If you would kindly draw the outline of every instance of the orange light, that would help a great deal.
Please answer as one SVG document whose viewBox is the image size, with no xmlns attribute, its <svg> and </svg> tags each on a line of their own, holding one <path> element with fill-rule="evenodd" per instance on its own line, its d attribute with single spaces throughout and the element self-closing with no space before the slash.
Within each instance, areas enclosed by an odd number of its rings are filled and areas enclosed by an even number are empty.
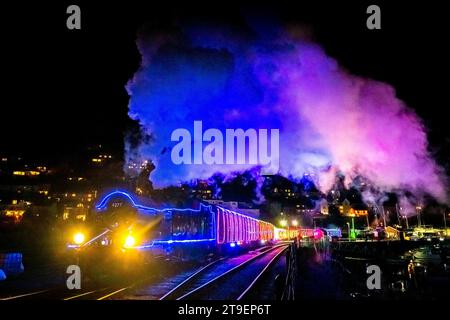
<svg viewBox="0 0 450 320">
<path fill-rule="evenodd" d="M 134 246 L 136 241 L 134 237 L 130 235 L 128 235 L 125 239 L 124 243 L 124 247 L 125 247 L 129 248 Z"/>
<path fill-rule="evenodd" d="M 79 232 L 75 234 L 73 239 L 75 243 L 75 244 L 79 245 L 83 243 L 85 239 L 85 237 L 83 233 Z"/>
</svg>

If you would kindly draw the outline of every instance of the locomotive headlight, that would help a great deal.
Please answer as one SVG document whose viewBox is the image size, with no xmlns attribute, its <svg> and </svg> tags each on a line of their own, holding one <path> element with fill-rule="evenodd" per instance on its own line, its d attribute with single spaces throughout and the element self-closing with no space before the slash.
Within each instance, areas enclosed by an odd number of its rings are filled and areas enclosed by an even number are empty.
<svg viewBox="0 0 450 320">
<path fill-rule="evenodd" d="M 77 233 L 76 232 L 73 238 L 74 243 L 78 245 L 82 244 L 84 242 L 85 238 L 84 234 L 80 232 Z"/>
<path fill-rule="evenodd" d="M 128 235 L 125 239 L 124 243 L 124 247 L 132 247 L 134 246 L 136 242 L 134 237 L 130 235 Z"/>
</svg>

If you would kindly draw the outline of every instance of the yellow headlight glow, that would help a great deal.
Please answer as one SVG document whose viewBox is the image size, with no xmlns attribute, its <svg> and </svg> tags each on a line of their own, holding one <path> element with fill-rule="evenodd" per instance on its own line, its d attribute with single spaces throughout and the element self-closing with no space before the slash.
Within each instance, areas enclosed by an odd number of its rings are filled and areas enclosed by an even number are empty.
<svg viewBox="0 0 450 320">
<path fill-rule="evenodd" d="M 73 239 L 75 243 L 75 244 L 79 245 L 83 243 L 85 239 L 85 237 L 83 233 L 79 232 L 75 234 Z"/>
<path fill-rule="evenodd" d="M 131 247 L 135 245 L 135 238 L 133 236 L 129 235 L 125 238 L 124 246 L 127 247 Z"/>
</svg>

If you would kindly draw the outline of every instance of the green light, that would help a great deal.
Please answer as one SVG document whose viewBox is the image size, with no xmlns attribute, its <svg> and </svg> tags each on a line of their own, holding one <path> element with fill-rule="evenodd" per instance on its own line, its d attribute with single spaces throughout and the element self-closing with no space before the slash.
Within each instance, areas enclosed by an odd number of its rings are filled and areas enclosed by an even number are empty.
<svg viewBox="0 0 450 320">
<path fill-rule="evenodd" d="M 356 239 L 356 234 L 354 226 L 354 217 L 352 217 L 352 224 L 351 228 L 350 237 L 352 239 Z"/>
</svg>

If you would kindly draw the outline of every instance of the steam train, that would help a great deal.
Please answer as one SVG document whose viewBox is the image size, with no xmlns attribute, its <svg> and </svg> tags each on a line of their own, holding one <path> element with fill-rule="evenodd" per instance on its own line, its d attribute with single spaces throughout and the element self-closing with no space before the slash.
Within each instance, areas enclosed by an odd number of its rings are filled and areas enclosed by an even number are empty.
<svg viewBox="0 0 450 320">
<path fill-rule="evenodd" d="M 143 251 L 161 254 L 176 251 L 193 249 L 197 252 L 199 248 L 207 250 L 229 250 L 230 248 L 250 246 L 277 240 L 284 234 L 282 229 L 277 228 L 272 224 L 222 207 L 217 205 L 201 204 L 198 209 L 184 208 L 171 208 L 159 209 L 139 204 L 134 196 L 122 191 L 115 191 L 103 197 L 96 207 L 96 212 L 89 223 L 90 229 L 77 230 L 68 246 L 75 249 L 79 252 L 85 251 L 115 249 L 122 251 Z"/>
</svg>

